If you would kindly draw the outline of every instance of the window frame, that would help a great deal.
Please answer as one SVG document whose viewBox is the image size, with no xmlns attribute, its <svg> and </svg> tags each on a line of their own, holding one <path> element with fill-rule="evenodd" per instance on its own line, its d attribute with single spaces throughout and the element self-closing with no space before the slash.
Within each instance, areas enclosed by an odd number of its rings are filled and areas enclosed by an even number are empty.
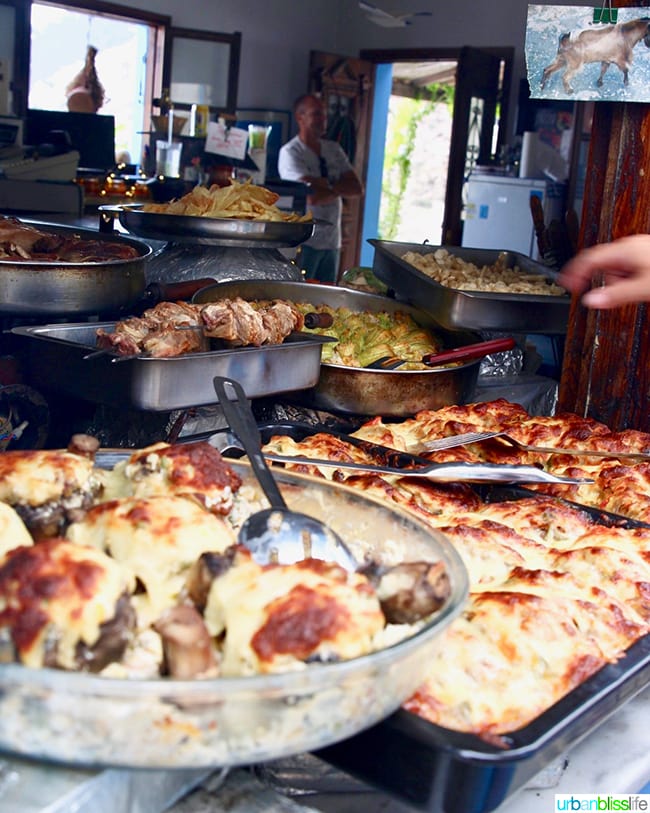
<svg viewBox="0 0 650 813">
<path fill-rule="evenodd" d="M 186 39 L 225 44 L 230 45 L 228 64 L 228 71 L 226 97 L 226 104 L 222 106 L 209 105 L 211 113 L 221 113 L 234 114 L 237 106 L 238 81 L 241 50 L 241 32 L 226 33 L 173 27 L 168 30 L 165 41 L 162 86 L 171 89 L 172 81 L 173 48 L 175 39 Z M 175 106 L 181 109 L 190 109 L 192 105 L 174 102 Z"/>
<path fill-rule="evenodd" d="M 150 27 L 150 44 L 149 52 L 153 54 L 153 71 L 147 86 L 145 97 L 145 130 L 151 129 L 150 117 L 154 97 L 159 96 L 162 88 L 164 54 L 165 46 L 171 27 L 171 20 L 170 16 L 133 8 L 99 0 L 65 0 L 65 2 L 54 2 L 50 0 L 0 0 L 4 4 L 12 5 L 17 9 L 15 38 L 16 44 L 14 63 L 14 81 L 12 85 L 14 96 L 14 108 L 16 116 L 25 117 L 28 107 L 30 77 L 31 33 L 31 9 L 33 2 L 59 8 L 90 13 L 131 22 L 144 23 Z"/>
</svg>

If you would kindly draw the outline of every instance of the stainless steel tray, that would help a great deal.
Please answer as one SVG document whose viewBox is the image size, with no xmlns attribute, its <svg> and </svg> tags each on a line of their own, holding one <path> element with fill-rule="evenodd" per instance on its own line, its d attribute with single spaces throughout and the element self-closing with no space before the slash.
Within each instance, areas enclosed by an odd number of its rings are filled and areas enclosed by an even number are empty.
<svg viewBox="0 0 650 813">
<path fill-rule="evenodd" d="M 117 214 L 120 224 L 131 233 L 140 237 L 178 243 L 190 242 L 194 244 L 228 246 L 243 248 L 270 248 L 295 247 L 306 241 L 312 234 L 314 226 L 312 222 L 265 221 L 237 219 L 223 219 L 142 211 L 142 204 L 131 204 L 119 206 L 99 206 L 101 212 Z"/>
<path fill-rule="evenodd" d="M 167 411 L 217 403 L 212 378 L 217 375 L 238 379 L 249 398 L 259 397 L 309 388 L 315 385 L 319 377 L 323 337 L 296 333 L 289 336 L 282 344 L 200 352 L 172 358 L 156 358 L 138 357 L 116 363 L 112 354 L 84 359 L 87 354 L 96 348 L 96 330 L 100 327 L 111 331 L 116 322 L 58 324 L 13 328 L 12 333 L 23 340 L 28 374 L 41 387 L 63 392 L 85 400 L 126 408 L 156 411 Z"/>
<path fill-rule="evenodd" d="M 518 266 L 523 273 L 542 274 L 552 281 L 556 275 L 552 270 L 517 252 L 385 241 L 372 239 L 368 241 L 375 247 L 373 273 L 399 296 L 404 298 L 431 314 L 440 324 L 449 329 L 465 329 L 527 333 L 560 334 L 566 333 L 570 302 L 570 295 L 556 296 L 494 293 L 458 290 L 441 285 L 401 258 L 408 250 L 427 255 L 442 248 L 462 259 L 480 266 L 494 264 L 499 256 L 504 257 L 508 267 Z"/>
</svg>

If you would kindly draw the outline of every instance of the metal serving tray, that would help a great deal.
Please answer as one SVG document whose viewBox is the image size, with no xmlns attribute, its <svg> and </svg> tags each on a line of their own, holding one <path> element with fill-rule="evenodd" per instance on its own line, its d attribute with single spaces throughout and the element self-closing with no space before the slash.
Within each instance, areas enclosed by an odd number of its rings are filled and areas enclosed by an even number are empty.
<svg viewBox="0 0 650 813">
<path fill-rule="evenodd" d="M 26 353 L 26 364 L 30 379 L 40 386 L 86 400 L 124 408 L 158 411 L 167 411 L 217 403 L 212 380 L 215 375 L 238 379 L 249 399 L 313 387 L 317 383 L 320 372 L 321 347 L 326 340 L 319 336 L 297 333 L 289 335 L 282 344 L 209 351 L 168 358 L 138 357 L 114 363 L 116 356 L 110 353 L 88 359 L 83 358 L 96 348 L 96 329 L 112 330 L 116 322 L 58 324 L 13 328 L 11 332 L 22 339 Z"/>
<path fill-rule="evenodd" d="M 518 266 L 523 273 L 542 274 L 553 282 L 556 276 L 554 271 L 517 252 L 412 243 L 395 242 L 372 239 L 368 241 L 375 247 L 373 273 L 397 294 L 433 316 L 438 323 L 449 329 L 460 329 L 550 334 L 566 334 L 570 302 L 570 295 L 556 296 L 494 293 L 456 290 L 441 285 L 401 258 L 408 251 L 426 254 L 442 249 L 476 266 L 493 265 L 499 257 L 504 258 L 508 267 Z"/>
<path fill-rule="evenodd" d="M 140 237 L 178 243 L 189 242 L 193 244 L 228 246 L 243 248 L 270 248 L 295 247 L 306 241 L 312 234 L 314 227 L 313 222 L 267 221 L 202 217 L 186 215 L 174 215 L 156 212 L 142 211 L 142 204 L 131 204 L 119 206 L 101 206 L 100 211 L 108 213 L 116 213 L 122 226 L 131 233 Z"/>
<path fill-rule="evenodd" d="M 596 728 L 622 705 L 650 684 L 650 634 L 635 643 L 617 663 L 606 665 L 529 724 L 502 738 L 509 745 L 506 749 L 491 745 L 474 735 L 445 729 L 402 709 L 366 731 L 316 752 L 317 756 L 417 809 L 435 813 L 489 813 L 582 738 Z M 297 441 L 323 430 L 369 451 L 368 443 L 323 426 L 286 422 L 259 426 L 264 443 L 274 435 L 285 434 Z M 480 486 L 477 490 L 486 501 L 539 496 L 539 492 L 516 486 Z M 569 502 L 602 523 L 619 527 L 647 527 L 646 523 Z"/>
</svg>

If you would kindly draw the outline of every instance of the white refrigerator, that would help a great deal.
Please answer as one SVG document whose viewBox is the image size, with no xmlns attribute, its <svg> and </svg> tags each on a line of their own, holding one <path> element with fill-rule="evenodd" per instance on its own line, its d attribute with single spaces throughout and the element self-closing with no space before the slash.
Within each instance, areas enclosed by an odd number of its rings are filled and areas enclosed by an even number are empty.
<svg viewBox="0 0 650 813">
<path fill-rule="evenodd" d="M 545 225 L 549 224 L 552 219 L 562 219 L 566 185 L 542 179 L 473 174 L 469 178 L 465 189 L 464 219 L 462 241 L 462 247 L 515 251 L 539 260 L 539 254 L 530 205 L 531 196 L 537 196 L 542 203 Z"/>
</svg>

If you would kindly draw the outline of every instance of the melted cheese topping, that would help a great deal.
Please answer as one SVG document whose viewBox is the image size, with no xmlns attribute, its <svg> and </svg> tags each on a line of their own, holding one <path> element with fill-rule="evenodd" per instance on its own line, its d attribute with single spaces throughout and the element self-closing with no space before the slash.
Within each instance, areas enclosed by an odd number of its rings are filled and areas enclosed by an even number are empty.
<svg viewBox="0 0 650 813">
<path fill-rule="evenodd" d="M 599 648 L 590 638 L 583 636 L 567 610 L 576 603 L 516 592 L 476 594 L 468 610 L 444 632 L 431 660 L 425 681 L 415 694 L 404 704 L 405 708 L 441 726 L 484 736 L 513 731 L 528 723 L 606 663 Z"/>
<path fill-rule="evenodd" d="M 211 635 L 218 636 L 225 632 L 221 672 L 224 676 L 279 672 L 303 668 L 306 660 L 336 660 L 357 657 L 375 649 L 374 638 L 383 630 L 385 623 L 376 594 L 364 576 L 346 571 L 338 565 L 311 559 L 291 565 L 275 565 L 261 566 L 254 562 L 247 550 L 239 548 L 233 565 L 215 579 L 211 587 L 205 612 L 206 622 Z"/>
<path fill-rule="evenodd" d="M 70 496 L 76 492 L 93 490 L 98 484 L 95 475 L 93 461 L 86 457 L 68 452 L 35 450 L 37 451 L 7 451 L 0 454 L 0 501 L 12 504 L 21 504 L 35 506 Z"/>
<path fill-rule="evenodd" d="M 424 442 L 469 431 L 503 430 L 526 443 L 555 447 L 611 450 L 612 458 L 576 457 L 523 452 L 496 440 L 427 455 L 432 459 L 536 464 L 562 475 L 593 477 L 593 485 L 538 485 L 539 496 L 485 504 L 469 486 L 433 485 L 427 481 L 360 474 L 343 478 L 348 485 L 405 507 L 448 536 L 459 552 L 469 572 L 471 596 L 465 616 L 453 622 L 432 661 L 426 681 L 405 707 L 440 725 L 489 737 L 511 731 L 529 722 L 607 662 L 616 662 L 633 642 L 650 632 L 650 529 L 610 528 L 585 511 L 560 501 L 557 496 L 633 517 L 650 520 L 650 464 L 616 460 L 616 452 L 650 450 L 650 434 L 632 431 L 616 433 L 596 421 L 568 414 L 545 418 L 531 418 L 522 407 L 501 400 L 421 412 L 413 418 L 391 424 L 375 417 L 355 432 L 355 436 L 401 450 L 420 451 Z M 315 436 L 302 444 L 274 437 L 273 446 L 287 454 L 327 455 L 331 445 Z M 337 448 L 337 459 L 344 459 L 345 449 Z"/>
<path fill-rule="evenodd" d="M 225 519 L 208 512 L 191 499 L 173 497 L 128 498 L 107 502 L 92 508 L 82 521 L 72 524 L 66 533 L 69 539 L 78 544 L 89 545 L 106 552 L 125 567 L 144 588 L 144 592 L 134 597 L 140 624 L 144 626 L 159 617 L 163 610 L 177 603 L 190 567 L 202 553 L 210 551 L 221 552 L 235 542 L 234 530 Z"/>
<path fill-rule="evenodd" d="M 99 638 L 101 625 L 114 617 L 118 599 L 132 587 L 126 573 L 118 563 L 100 551 L 58 539 L 53 539 L 28 547 L 19 547 L 6 554 L 0 563 L 0 626 L 9 628 L 14 646 L 22 663 L 31 667 L 43 666 L 50 650 L 54 650 L 57 664 L 68 669 L 76 668 L 76 649 L 80 641 L 91 647 Z"/>
<path fill-rule="evenodd" d="M 128 460 L 117 464 L 109 477 L 106 490 L 107 498 L 130 496 L 141 498 L 153 496 L 178 495 L 192 496 L 209 510 L 216 513 L 227 514 L 232 508 L 234 494 L 242 483 L 235 471 L 224 461 L 219 452 L 208 443 L 170 445 L 165 443 L 157 443 L 133 453 Z"/>
</svg>

